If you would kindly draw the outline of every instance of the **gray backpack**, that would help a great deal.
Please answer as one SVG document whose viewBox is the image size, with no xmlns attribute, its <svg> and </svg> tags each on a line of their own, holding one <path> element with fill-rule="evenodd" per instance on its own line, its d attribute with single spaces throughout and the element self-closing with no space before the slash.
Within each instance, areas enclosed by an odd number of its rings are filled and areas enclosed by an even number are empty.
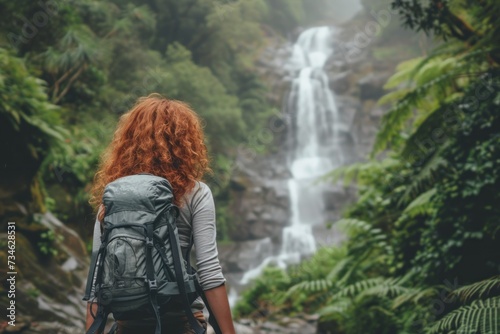
<svg viewBox="0 0 500 334">
<path fill-rule="evenodd" d="M 147 173 L 141 173 L 120 178 L 106 185 L 103 196 L 103 203 L 106 209 L 103 224 L 102 242 L 98 251 L 93 253 L 89 272 L 84 300 L 90 300 L 92 283 L 95 276 L 95 298 L 98 305 L 97 314 L 93 315 L 94 321 L 86 334 L 103 333 L 107 318 L 111 312 L 115 320 L 138 320 L 152 316 L 156 318 L 156 334 L 161 334 L 161 314 L 168 308 L 179 306 L 183 309 L 193 330 L 198 334 L 204 334 L 205 330 L 194 317 L 190 305 L 198 296 L 202 297 L 209 312 L 211 311 L 198 282 L 196 272 L 188 262 L 192 241 L 185 255 L 181 252 L 176 223 L 180 211 L 173 203 L 172 187 L 167 179 Z M 210 317 L 210 322 L 218 334 L 220 331 L 215 320 Z M 110 333 L 117 329 L 115 322 Z"/>
</svg>

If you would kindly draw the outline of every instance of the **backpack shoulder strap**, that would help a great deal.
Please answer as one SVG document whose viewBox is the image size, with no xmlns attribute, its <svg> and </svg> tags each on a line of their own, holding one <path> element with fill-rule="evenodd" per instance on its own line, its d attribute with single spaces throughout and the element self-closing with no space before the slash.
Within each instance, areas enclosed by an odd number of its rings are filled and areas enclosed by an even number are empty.
<svg viewBox="0 0 500 334">
<path fill-rule="evenodd" d="M 85 292 L 85 294 L 82 300 L 86 301 L 90 300 L 90 296 L 92 288 L 93 281 L 96 267 L 100 251 L 92 252 L 92 256 L 88 274 Z"/>
<path fill-rule="evenodd" d="M 180 249 L 173 225 L 170 223 L 166 226 L 168 226 L 169 239 L 171 244 L 175 274 L 182 302 L 184 306 L 184 310 L 188 320 L 192 328 L 196 334 L 202 334 L 206 333 L 205 329 L 198 323 L 193 314 L 191 310 L 191 306 L 189 302 L 184 280 L 183 275 L 182 267 L 181 266 L 182 256 L 179 252 L 179 248 Z"/>
</svg>

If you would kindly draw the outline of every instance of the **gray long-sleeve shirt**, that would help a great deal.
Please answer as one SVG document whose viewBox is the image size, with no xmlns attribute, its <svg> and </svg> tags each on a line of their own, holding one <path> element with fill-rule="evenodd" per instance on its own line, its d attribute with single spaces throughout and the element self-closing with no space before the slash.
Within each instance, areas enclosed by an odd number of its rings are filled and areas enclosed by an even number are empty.
<svg viewBox="0 0 500 334">
<path fill-rule="evenodd" d="M 215 206 L 211 190 L 204 182 L 198 181 L 192 191 L 185 195 L 182 199 L 180 207 L 180 215 L 177 221 L 178 230 L 181 248 L 184 254 L 189 244 L 192 232 L 196 261 L 196 265 L 199 281 L 204 291 L 222 285 L 226 281 L 223 275 L 219 261 L 216 240 L 216 233 Z M 101 236 L 100 223 L 97 219 L 94 226 L 93 245 L 93 253 L 99 249 L 101 243 L 100 238 Z M 192 311 L 202 310 L 204 305 L 200 297 L 192 305 Z M 92 286 L 92 295 L 94 295 L 94 286 Z"/>
</svg>

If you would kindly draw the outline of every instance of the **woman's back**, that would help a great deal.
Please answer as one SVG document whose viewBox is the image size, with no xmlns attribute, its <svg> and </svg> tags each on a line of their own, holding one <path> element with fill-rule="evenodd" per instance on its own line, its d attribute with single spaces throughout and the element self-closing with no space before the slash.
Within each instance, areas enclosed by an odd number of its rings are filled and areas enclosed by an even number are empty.
<svg viewBox="0 0 500 334">
<path fill-rule="evenodd" d="M 216 244 L 216 228 L 214 200 L 209 187 L 201 181 L 206 172 L 211 172 L 201 119 L 185 102 L 167 99 L 154 94 L 139 99 L 132 109 L 121 116 L 111 142 L 101 156 L 98 170 L 95 176 L 91 191 L 90 202 L 94 208 L 102 207 L 105 186 L 123 176 L 146 173 L 166 178 L 171 185 L 174 196 L 174 204 L 180 208 L 180 215 L 177 222 L 180 245 L 185 257 L 192 238 L 196 256 L 196 264 L 201 290 L 200 295 L 204 295 L 213 312 L 214 317 L 220 325 L 222 332 L 229 334 L 234 332 L 224 279 L 219 262 Z M 100 223 L 96 220 L 93 249 L 97 250 L 100 245 Z M 190 306 L 197 316 L 204 305 L 199 298 Z M 89 301 L 87 311 L 87 329 L 93 321 L 91 316 L 95 306 Z M 182 307 L 167 310 L 178 315 L 190 307 L 187 303 Z M 103 219 L 105 209 L 97 214 L 99 220 Z M 195 326 L 193 315 L 188 313 L 188 317 Z M 158 309 L 153 299 L 152 306 L 154 310 Z"/>
</svg>

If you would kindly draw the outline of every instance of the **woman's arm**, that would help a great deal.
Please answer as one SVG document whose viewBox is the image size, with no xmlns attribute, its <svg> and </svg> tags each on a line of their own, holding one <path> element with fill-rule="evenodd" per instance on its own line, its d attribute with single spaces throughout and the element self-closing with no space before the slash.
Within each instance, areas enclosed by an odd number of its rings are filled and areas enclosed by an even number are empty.
<svg viewBox="0 0 500 334">
<path fill-rule="evenodd" d="M 208 303 L 219 326 L 224 334 L 234 334 L 235 332 L 226 290 L 224 278 L 218 257 L 216 238 L 216 228 L 215 205 L 212 193 L 209 187 L 200 181 L 200 188 L 193 196 L 189 204 L 192 214 L 192 223 L 194 247 L 197 261 L 197 271 L 200 284 L 205 293 Z"/>
<path fill-rule="evenodd" d="M 92 316 L 93 313 L 95 316 L 97 313 L 97 309 L 98 305 L 96 303 L 92 303 L 88 302 L 87 305 L 87 309 L 86 322 L 85 331 L 88 331 L 94 320 L 94 318 Z M 92 306 L 92 314 L 90 313 L 91 308 Z M 99 332 L 95 333 L 98 334 L 102 334 Z"/>
<path fill-rule="evenodd" d="M 228 300 L 227 295 L 225 284 L 221 285 L 221 286 L 204 291 L 207 300 L 215 318 L 223 334 L 235 334 L 235 329 L 233 324 L 232 317 Z"/>
</svg>

